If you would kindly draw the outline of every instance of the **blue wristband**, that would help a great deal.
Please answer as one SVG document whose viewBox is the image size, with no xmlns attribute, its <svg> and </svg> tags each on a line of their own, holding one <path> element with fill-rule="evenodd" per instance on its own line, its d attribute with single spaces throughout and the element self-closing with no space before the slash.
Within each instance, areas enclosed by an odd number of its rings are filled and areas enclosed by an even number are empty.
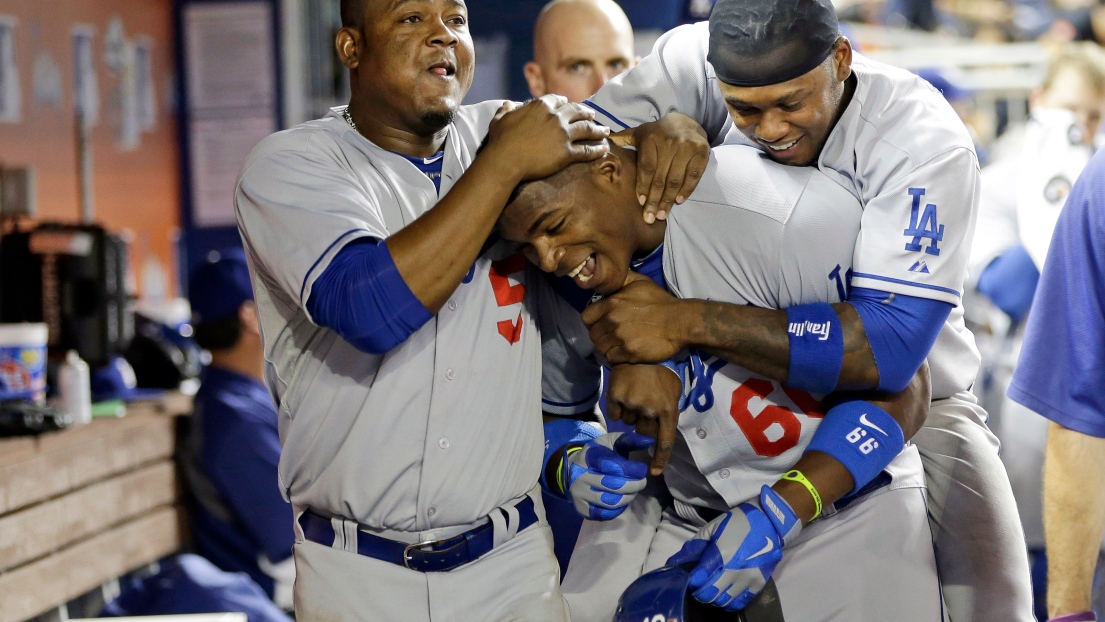
<svg viewBox="0 0 1105 622">
<path fill-rule="evenodd" d="M 839 319 L 831 305 L 826 302 L 787 308 L 787 329 L 790 350 L 787 385 L 814 393 L 828 394 L 835 389 L 841 372 L 844 350 L 843 337 Z"/>
<path fill-rule="evenodd" d="M 896 420 L 884 410 L 866 401 L 854 400 L 837 405 L 829 410 L 815 432 L 806 451 L 816 450 L 827 454 L 841 462 L 853 476 L 854 488 L 849 494 L 855 493 L 881 473 L 902 450 L 905 444 L 904 434 Z"/>
<path fill-rule="evenodd" d="M 584 443 L 600 436 L 604 433 L 591 423 L 567 418 L 558 418 L 544 424 L 545 446 L 540 479 L 540 484 L 545 490 L 556 491 L 556 489 L 550 487 L 546 477 L 546 468 L 549 460 L 555 452 L 567 445 L 574 443 Z"/>
</svg>

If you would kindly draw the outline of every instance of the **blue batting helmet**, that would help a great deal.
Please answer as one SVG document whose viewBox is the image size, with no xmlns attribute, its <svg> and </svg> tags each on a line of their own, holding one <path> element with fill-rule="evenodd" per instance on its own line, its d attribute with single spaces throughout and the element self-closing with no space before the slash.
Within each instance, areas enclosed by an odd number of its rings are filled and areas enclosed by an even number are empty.
<svg viewBox="0 0 1105 622">
<path fill-rule="evenodd" d="M 700 602 L 689 595 L 688 587 L 693 563 L 685 566 L 666 566 L 642 575 L 622 593 L 613 622 L 784 622 L 775 583 L 770 580 L 761 594 L 742 611 L 735 614 Z"/>
</svg>

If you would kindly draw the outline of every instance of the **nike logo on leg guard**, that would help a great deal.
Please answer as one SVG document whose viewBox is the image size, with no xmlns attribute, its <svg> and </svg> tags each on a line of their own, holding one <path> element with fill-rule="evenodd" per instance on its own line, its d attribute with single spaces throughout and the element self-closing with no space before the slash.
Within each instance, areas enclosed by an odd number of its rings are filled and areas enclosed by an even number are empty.
<svg viewBox="0 0 1105 622">
<path fill-rule="evenodd" d="M 883 430 L 868 420 L 865 412 L 859 419 L 860 423 L 876 430 L 883 434 L 885 436 L 889 435 Z"/>
</svg>

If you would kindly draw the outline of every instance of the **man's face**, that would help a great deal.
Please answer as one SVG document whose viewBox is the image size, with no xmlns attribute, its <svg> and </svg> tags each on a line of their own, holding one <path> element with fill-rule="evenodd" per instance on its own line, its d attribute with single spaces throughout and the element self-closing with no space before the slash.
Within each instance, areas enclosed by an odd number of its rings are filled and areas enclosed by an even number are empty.
<svg viewBox="0 0 1105 622">
<path fill-rule="evenodd" d="M 374 103 L 378 109 L 390 111 L 421 129 L 439 129 L 448 125 L 472 82 L 474 62 L 473 44 L 469 33 L 467 10 L 463 0 L 367 0 L 360 40 L 355 55 L 359 84 L 354 85 L 364 101 Z M 338 45 L 341 50 L 342 40 L 339 35 Z"/>
<path fill-rule="evenodd" d="M 535 42 L 536 60 L 526 65 L 526 77 L 533 97 L 549 94 L 563 95 L 573 102 L 581 102 L 597 92 L 606 82 L 634 65 L 633 36 L 628 26 L 618 27 L 603 14 L 591 10 L 572 20 L 571 8 L 566 7 L 562 15 L 550 15 L 550 23 L 539 33 L 540 39 Z"/>
<path fill-rule="evenodd" d="M 523 252 L 530 261 L 545 271 L 561 276 L 569 275 L 580 287 L 604 294 L 613 293 L 622 287 L 629 272 L 631 261 L 636 251 L 636 225 L 641 219 L 639 206 L 630 195 L 631 209 L 623 209 L 621 202 L 613 201 L 598 192 L 573 192 L 566 190 L 547 200 L 519 200 L 506 207 L 499 220 L 499 231 L 504 239 L 523 245 Z"/>
<path fill-rule="evenodd" d="M 845 65 L 839 48 L 828 60 L 804 75 L 782 83 L 759 87 L 740 87 L 718 82 L 730 115 L 738 129 L 761 148 L 770 158 L 784 165 L 803 166 L 814 164 L 835 122 L 843 93 L 843 83 L 850 73 L 850 45 Z"/>
<path fill-rule="evenodd" d="M 1048 90 L 1043 92 L 1035 104 L 1040 107 L 1070 110 L 1074 114 L 1075 120 L 1088 131 L 1084 141 L 1092 146 L 1093 139 L 1100 127 L 1105 99 L 1101 93 L 1096 92 L 1086 79 L 1075 69 L 1067 68 L 1056 75 Z"/>
</svg>

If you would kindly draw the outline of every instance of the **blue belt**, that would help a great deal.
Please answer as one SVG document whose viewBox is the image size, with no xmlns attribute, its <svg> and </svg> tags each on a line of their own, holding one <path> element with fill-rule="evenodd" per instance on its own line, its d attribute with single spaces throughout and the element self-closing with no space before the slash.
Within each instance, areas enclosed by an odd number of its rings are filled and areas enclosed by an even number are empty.
<svg viewBox="0 0 1105 622">
<path fill-rule="evenodd" d="M 888 485 L 892 482 L 892 477 L 888 472 L 882 471 L 879 475 L 855 493 L 841 498 L 834 503 L 832 505 L 837 512 L 841 511 L 851 504 L 867 495 Z M 709 522 L 724 513 L 723 511 L 703 506 L 695 506 L 696 513 L 705 521 Z"/>
<path fill-rule="evenodd" d="M 359 530 L 357 532 L 357 554 L 388 562 L 421 572 L 439 572 L 448 571 L 475 560 L 494 548 L 494 523 L 490 521 L 449 539 L 423 543 L 409 544 L 388 539 Z M 336 536 L 331 521 L 308 510 L 300 516 L 299 521 L 306 539 L 327 546 L 333 546 Z M 527 495 L 515 506 L 519 516 L 518 533 L 537 522 L 533 500 Z"/>
</svg>

